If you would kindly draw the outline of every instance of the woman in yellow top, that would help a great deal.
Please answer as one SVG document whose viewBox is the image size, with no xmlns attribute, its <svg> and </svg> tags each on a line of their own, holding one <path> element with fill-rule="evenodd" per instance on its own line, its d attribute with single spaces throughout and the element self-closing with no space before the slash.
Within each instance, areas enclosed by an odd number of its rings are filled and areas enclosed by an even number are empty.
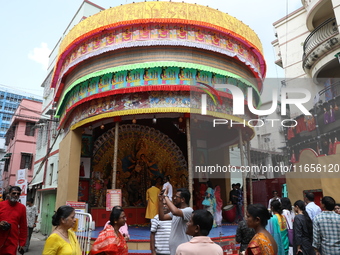
<svg viewBox="0 0 340 255">
<path fill-rule="evenodd" d="M 46 241 L 42 255 L 81 255 L 82 253 L 77 239 L 75 233 L 71 229 L 74 225 L 76 221 L 75 216 L 75 212 L 74 208 L 70 206 L 65 205 L 58 208 L 57 212 L 52 216 L 52 225 L 56 227 Z"/>
</svg>

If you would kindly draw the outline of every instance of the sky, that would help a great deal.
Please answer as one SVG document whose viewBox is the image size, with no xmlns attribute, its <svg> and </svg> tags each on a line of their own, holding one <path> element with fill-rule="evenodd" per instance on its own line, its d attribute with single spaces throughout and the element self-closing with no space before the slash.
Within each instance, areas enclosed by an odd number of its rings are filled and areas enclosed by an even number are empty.
<svg viewBox="0 0 340 255">
<path fill-rule="evenodd" d="M 20 1 L 11 0 L 13 1 L 3 1 L 0 11 L 0 28 L 2 40 L 0 40 L 0 85 L 9 89 L 13 88 L 33 94 L 42 96 L 43 90 L 41 86 L 47 74 L 48 57 L 51 51 L 55 46 L 64 31 L 83 1 L 79 0 L 42 0 Z M 184 0 L 184 2 L 195 3 L 211 7 L 227 13 L 237 18 L 247 25 L 257 33 L 262 43 L 264 50 L 264 54 L 267 64 L 267 78 L 279 78 L 283 77 L 283 70 L 274 64 L 276 59 L 271 42 L 276 39 L 273 23 L 302 6 L 301 0 L 238 0 L 234 1 L 226 0 Z M 92 0 L 92 2 L 106 9 L 111 7 L 134 2 L 140 2 L 145 0 Z M 171 0 L 175 2 L 181 2 L 181 0 Z"/>
</svg>

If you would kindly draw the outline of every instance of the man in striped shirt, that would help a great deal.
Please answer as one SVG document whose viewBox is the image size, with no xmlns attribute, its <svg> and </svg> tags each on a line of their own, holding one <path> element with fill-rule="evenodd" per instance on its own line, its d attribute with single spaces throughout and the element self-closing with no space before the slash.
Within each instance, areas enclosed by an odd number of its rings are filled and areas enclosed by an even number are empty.
<svg viewBox="0 0 340 255">
<path fill-rule="evenodd" d="M 151 224 L 150 245 L 151 255 L 169 255 L 170 253 L 169 244 L 169 240 L 171 229 L 172 220 L 165 220 L 163 221 L 159 220 L 159 216 L 158 214 L 152 219 L 151 220 Z M 170 212 L 170 211 L 165 201 L 163 201 L 163 208 L 164 214 L 166 214 Z"/>
</svg>

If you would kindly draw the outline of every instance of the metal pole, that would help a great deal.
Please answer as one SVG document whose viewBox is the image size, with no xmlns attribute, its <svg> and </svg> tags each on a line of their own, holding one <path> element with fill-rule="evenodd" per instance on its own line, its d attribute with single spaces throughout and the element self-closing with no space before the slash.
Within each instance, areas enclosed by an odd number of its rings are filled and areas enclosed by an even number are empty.
<svg viewBox="0 0 340 255">
<path fill-rule="evenodd" d="M 192 159 L 191 142 L 190 123 L 190 122 L 189 118 L 186 118 L 186 132 L 187 138 L 188 156 L 188 183 L 189 187 L 188 188 L 191 195 L 192 198 L 193 196 L 193 183 L 192 164 Z M 189 205 L 191 207 L 193 207 L 193 199 L 191 199 Z"/>
<path fill-rule="evenodd" d="M 242 174 L 243 186 L 243 198 L 244 214 L 244 218 L 246 215 L 247 204 L 246 183 L 246 173 L 243 172 Z M 239 129 L 239 144 L 240 150 L 241 166 L 245 166 L 244 153 L 243 142 L 242 131 L 243 130 Z"/>
<path fill-rule="evenodd" d="M 250 196 L 250 204 L 253 204 L 253 191 L 252 178 L 251 174 L 253 173 L 250 172 L 249 184 Z M 247 150 L 248 162 L 248 166 L 251 166 L 252 165 L 251 160 L 251 156 L 250 141 L 247 141 Z"/>
<path fill-rule="evenodd" d="M 117 166 L 118 152 L 118 148 L 119 130 L 119 122 L 116 122 L 115 125 L 115 132 L 114 149 L 113 162 L 112 179 L 112 189 L 115 189 L 116 187 L 116 178 Z M 118 188 L 120 188 L 119 186 Z"/>
</svg>

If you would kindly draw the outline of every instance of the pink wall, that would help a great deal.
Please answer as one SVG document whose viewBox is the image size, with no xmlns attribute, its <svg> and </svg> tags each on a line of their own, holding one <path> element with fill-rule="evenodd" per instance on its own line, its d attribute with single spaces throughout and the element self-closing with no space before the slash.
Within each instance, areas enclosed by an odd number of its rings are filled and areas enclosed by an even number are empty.
<svg viewBox="0 0 340 255">
<path fill-rule="evenodd" d="M 28 182 L 30 182 L 33 176 L 33 172 L 34 166 L 33 162 L 35 161 L 36 148 L 37 130 L 35 130 L 35 136 L 29 136 L 25 135 L 26 122 L 38 122 L 41 115 L 40 113 L 42 109 L 42 103 L 25 99 L 20 103 L 15 113 L 18 116 L 13 116 L 11 126 L 16 126 L 15 130 L 14 139 L 10 141 L 8 146 L 7 153 L 13 153 L 10 160 L 9 171 L 9 180 L 8 185 L 14 185 L 17 177 L 16 176 L 17 172 L 20 168 L 21 158 L 22 153 L 30 153 L 33 155 L 31 169 L 27 171 Z"/>
</svg>

